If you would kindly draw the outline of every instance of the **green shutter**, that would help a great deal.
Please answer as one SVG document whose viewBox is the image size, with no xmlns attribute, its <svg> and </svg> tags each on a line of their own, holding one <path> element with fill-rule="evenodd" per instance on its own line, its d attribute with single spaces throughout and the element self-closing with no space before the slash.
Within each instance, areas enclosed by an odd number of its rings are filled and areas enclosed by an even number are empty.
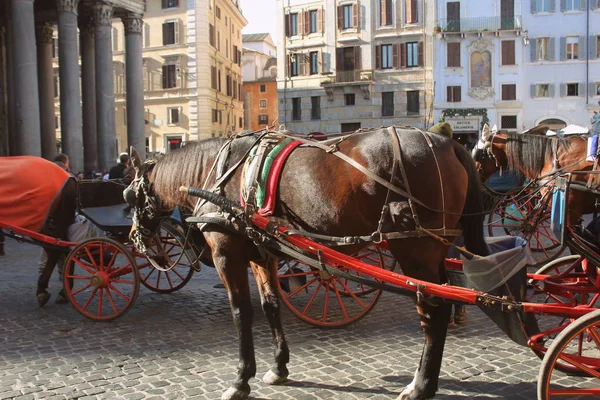
<svg viewBox="0 0 600 400">
<path fill-rule="evenodd" d="M 561 97 L 565 97 L 567 93 L 567 87 L 565 83 L 561 83 L 560 86 L 560 95 Z"/>
<path fill-rule="evenodd" d="M 580 60 L 585 59 L 585 36 L 580 36 L 578 40 L 578 57 Z"/>
<path fill-rule="evenodd" d="M 531 98 L 535 98 L 536 96 L 536 86 L 535 84 L 531 84 L 530 87 L 530 96 Z"/>
<path fill-rule="evenodd" d="M 561 37 L 560 40 L 560 60 L 562 61 L 566 60 L 566 37 Z"/>
<path fill-rule="evenodd" d="M 553 98 L 555 95 L 555 84 L 549 84 L 548 91 L 548 93 L 549 97 Z"/>
<path fill-rule="evenodd" d="M 531 2 L 531 13 L 536 13 L 537 11 L 537 0 L 530 0 Z"/>
<path fill-rule="evenodd" d="M 530 61 L 533 62 L 537 61 L 537 41 L 535 38 L 531 38 L 530 41 L 529 48 L 530 46 Z M 532 2 L 535 2 L 535 0 L 532 0 Z"/>
<path fill-rule="evenodd" d="M 596 35 L 593 35 L 589 37 L 589 45 L 590 43 L 589 50 L 589 59 L 596 59 L 597 57 L 597 42 L 598 40 Z"/>
</svg>

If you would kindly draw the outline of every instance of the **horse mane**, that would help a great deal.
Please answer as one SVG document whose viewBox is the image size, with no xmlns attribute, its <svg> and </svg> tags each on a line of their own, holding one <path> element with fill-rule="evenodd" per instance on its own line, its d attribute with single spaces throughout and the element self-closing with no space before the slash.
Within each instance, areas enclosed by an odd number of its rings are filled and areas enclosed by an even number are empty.
<svg viewBox="0 0 600 400">
<path fill-rule="evenodd" d="M 553 146 L 552 141 L 558 141 L 557 149 L 559 150 L 564 148 L 566 151 L 570 150 L 571 144 L 568 138 L 552 137 L 542 136 L 538 134 L 528 134 L 510 133 L 506 132 L 506 154 L 508 161 L 508 169 L 515 171 L 523 170 L 533 172 L 537 175 L 541 172 L 547 162 L 553 159 Z"/>
<path fill-rule="evenodd" d="M 202 141 L 190 143 L 183 147 L 167 153 L 158 160 L 152 160 L 155 164 L 151 174 L 151 181 L 153 185 L 154 191 L 166 207 L 176 207 L 174 206 L 185 204 L 187 198 L 186 194 L 179 191 L 179 186 L 189 186 L 198 185 L 202 178 L 204 172 L 211 168 L 212 163 L 219 150 L 226 140 L 225 138 L 212 138 Z"/>
</svg>

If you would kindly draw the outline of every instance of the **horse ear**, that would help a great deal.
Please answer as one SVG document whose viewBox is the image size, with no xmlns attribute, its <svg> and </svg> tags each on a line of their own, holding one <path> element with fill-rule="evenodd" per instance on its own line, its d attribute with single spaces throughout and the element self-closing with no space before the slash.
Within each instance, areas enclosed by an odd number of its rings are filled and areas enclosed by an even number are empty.
<svg viewBox="0 0 600 400">
<path fill-rule="evenodd" d="M 488 124 L 487 123 L 483 126 L 481 134 L 481 139 L 484 141 L 488 141 L 490 138 L 490 129 Z"/>
<path fill-rule="evenodd" d="M 497 133 L 498 129 L 497 130 L 497 125 L 495 124 L 492 128 L 492 133 Z"/>
<path fill-rule="evenodd" d="M 130 148 L 130 155 L 132 162 L 133 167 L 137 170 L 139 170 L 141 168 L 142 162 L 138 153 L 134 147 L 132 145 Z"/>
</svg>

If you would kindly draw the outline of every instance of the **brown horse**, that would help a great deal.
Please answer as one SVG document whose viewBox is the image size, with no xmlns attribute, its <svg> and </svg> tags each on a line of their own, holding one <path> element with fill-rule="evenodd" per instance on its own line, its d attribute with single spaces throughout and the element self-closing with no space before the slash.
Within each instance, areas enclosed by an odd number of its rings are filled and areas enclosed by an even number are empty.
<svg viewBox="0 0 600 400">
<path fill-rule="evenodd" d="M 579 136 L 557 137 L 548 137 L 540 134 L 494 133 L 490 132 L 489 125 L 484 125 L 478 147 L 473 150 L 472 155 L 476 163 L 482 182 L 498 171 L 507 170 L 518 171 L 533 180 L 540 179 L 540 185 L 544 184 L 554 172 L 587 171 L 593 169 L 593 162 L 586 161 L 587 149 L 587 138 Z M 568 200 L 569 208 L 568 217 L 570 223 L 576 223 L 583 214 L 594 212 L 595 196 L 585 192 L 572 190 Z M 587 184 L 590 174 L 577 174 L 573 179 Z"/>
<path fill-rule="evenodd" d="M 414 197 L 425 203 L 426 207 L 413 203 L 421 226 L 430 229 L 445 227 L 449 229 L 462 228 L 467 249 L 476 254 L 487 255 L 488 251 L 483 236 L 483 218 L 478 175 L 472 159 L 463 147 L 449 138 L 412 129 L 403 129 L 397 134 L 393 128 L 357 132 L 340 141 L 336 150 L 347 155 L 375 174 L 396 186 L 409 187 Z M 389 209 L 383 221 L 383 232 L 399 232 L 415 230 L 415 222 L 407 199 L 396 194 L 339 158 L 313 146 L 302 146 L 293 151 L 283 167 L 273 222 L 297 229 L 336 236 L 363 235 L 376 231 L 386 199 Z M 247 268 L 250 264 L 258 285 L 263 311 L 271 327 L 275 348 L 275 363 L 262 379 L 269 384 L 281 384 L 287 380 L 289 352 L 281 323 L 276 277 L 277 259 L 264 253 L 246 236 L 217 225 L 208 225 L 202 232 L 211 250 L 213 262 L 228 292 L 234 323 L 238 331 L 240 360 L 237 377 L 221 399 L 246 399 L 250 392 L 249 379 L 256 374 L 256 366 L 252 333 L 252 315 Z M 216 175 L 209 173 L 221 148 L 227 143 L 227 139 L 208 139 L 168 153 L 161 160 L 142 163 L 134 149 L 131 156 L 137 176 L 124 194 L 129 203 L 136 207 L 132 236 L 142 235 L 146 244 L 157 229 L 160 219 L 168 215 L 175 206 L 195 209 L 197 199 L 180 192 L 179 186 L 213 187 Z M 401 394 L 400 399 L 424 399 L 433 397 L 438 389 L 438 381 L 450 312 L 450 304 L 433 305 L 423 301 L 417 307 L 425 337 L 423 353 L 412 382 Z M 389 249 L 402 266 L 403 273 L 411 277 L 437 283 L 446 283 L 444 260 L 449 247 L 438 239 L 426 235 L 389 241 Z M 242 168 L 235 168 L 256 142 L 255 136 L 247 135 L 230 141 L 224 171 L 234 166 L 232 175 L 220 187 L 220 193 L 232 201 L 239 201 Z M 392 166 L 400 164 L 394 156 L 392 135 L 397 135 L 401 146 L 402 163 L 409 181 L 403 181 L 397 172 L 392 181 Z M 220 211 L 214 204 L 206 203 L 194 211 L 196 216 Z M 349 246 L 348 252 L 356 251 L 356 246 Z"/>
</svg>

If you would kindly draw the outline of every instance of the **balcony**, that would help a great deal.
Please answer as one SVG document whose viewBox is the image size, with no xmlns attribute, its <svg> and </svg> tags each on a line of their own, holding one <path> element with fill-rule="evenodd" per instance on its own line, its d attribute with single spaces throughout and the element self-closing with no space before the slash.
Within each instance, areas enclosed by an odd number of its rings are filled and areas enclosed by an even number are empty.
<svg viewBox="0 0 600 400">
<path fill-rule="evenodd" d="M 496 16 L 494 17 L 482 17 L 451 19 L 440 19 L 436 28 L 436 33 L 448 34 L 451 33 L 473 33 L 486 32 L 513 31 L 519 31 L 522 29 L 521 16 L 503 17 Z"/>
<path fill-rule="evenodd" d="M 370 88 L 373 81 L 373 70 L 349 70 L 347 71 L 337 71 L 332 77 L 328 77 L 321 82 L 321 85 L 325 90 L 330 101 L 333 100 L 333 87 L 355 86 L 359 86 L 365 99 L 370 99 Z"/>
</svg>

